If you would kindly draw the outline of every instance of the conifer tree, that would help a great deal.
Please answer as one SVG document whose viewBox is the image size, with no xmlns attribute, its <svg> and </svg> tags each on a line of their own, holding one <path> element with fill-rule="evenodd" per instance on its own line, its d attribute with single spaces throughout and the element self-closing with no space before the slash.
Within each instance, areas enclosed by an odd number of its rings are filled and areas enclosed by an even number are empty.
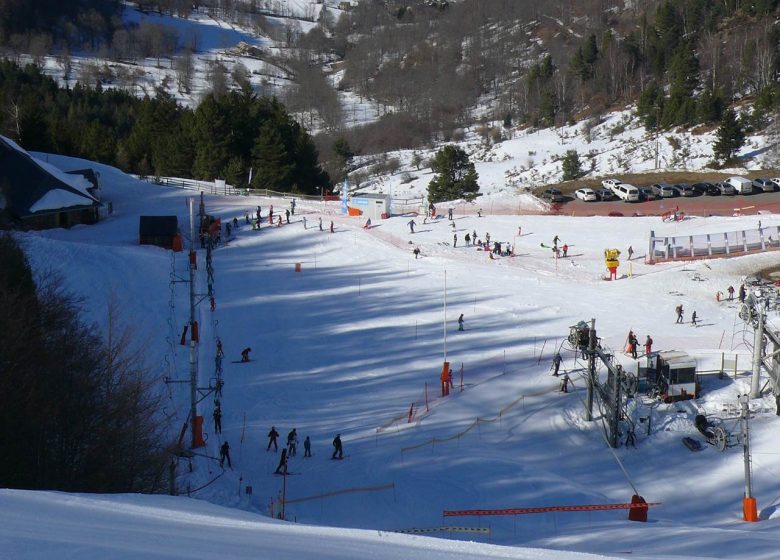
<svg viewBox="0 0 780 560">
<path fill-rule="evenodd" d="M 725 113 L 723 119 L 717 133 L 717 139 L 713 147 L 714 156 L 716 160 L 725 163 L 733 159 L 740 148 L 744 145 L 745 139 L 745 134 L 734 110 L 729 108 Z"/>
<path fill-rule="evenodd" d="M 437 152 L 432 168 L 436 176 L 430 182 L 428 188 L 429 201 L 434 203 L 442 201 L 463 198 L 467 200 L 473 200 L 479 191 L 478 176 L 466 152 L 457 146 L 448 145 Z"/>
</svg>

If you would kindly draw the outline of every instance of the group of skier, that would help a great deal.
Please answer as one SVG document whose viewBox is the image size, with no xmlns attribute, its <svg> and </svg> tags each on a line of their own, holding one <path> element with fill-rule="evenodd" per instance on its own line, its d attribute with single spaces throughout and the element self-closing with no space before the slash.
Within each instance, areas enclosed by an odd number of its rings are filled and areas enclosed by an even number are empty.
<svg viewBox="0 0 780 560">
<path fill-rule="evenodd" d="M 279 463 L 274 474 L 288 474 L 288 462 L 290 458 L 297 456 L 297 449 L 298 441 L 297 428 L 293 428 L 287 435 L 286 447 L 282 449 Z M 271 429 L 268 433 L 268 440 L 267 451 L 270 451 L 272 446 L 274 447 L 274 452 L 278 451 L 278 446 L 277 441 L 280 435 L 273 425 Z M 343 459 L 343 446 L 340 435 L 341 434 L 337 434 L 333 441 L 334 452 L 331 459 Z M 308 458 L 312 457 L 310 437 L 307 435 L 303 442 L 304 450 L 303 458 Z"/>
</svg>

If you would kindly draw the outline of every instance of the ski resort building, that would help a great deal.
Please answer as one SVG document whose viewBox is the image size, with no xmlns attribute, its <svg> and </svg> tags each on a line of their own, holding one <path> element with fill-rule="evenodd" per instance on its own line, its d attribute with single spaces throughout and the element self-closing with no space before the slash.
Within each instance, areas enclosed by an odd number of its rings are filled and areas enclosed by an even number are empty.
<svg viewBox="0 0 780 560">
<path fill-rule="evenodd" d="M 27 229 L 67 228 L 76 224 L 89 224 L 98 222 L 102 205 L 99 198 L 98 175 L 91 170 L 66 173 L 43 161 L 33 157 L 10 139 L 0 136 L 0 227 Z"/>
</svg>

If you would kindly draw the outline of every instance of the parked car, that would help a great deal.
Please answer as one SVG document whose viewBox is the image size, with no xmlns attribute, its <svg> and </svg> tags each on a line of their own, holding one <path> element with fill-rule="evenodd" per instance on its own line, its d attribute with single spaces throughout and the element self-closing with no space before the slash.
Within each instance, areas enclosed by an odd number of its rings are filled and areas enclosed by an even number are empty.
<svg viewBox="0 0 780 560">
<path fill-rule="evenodd" d="M 704 182 L 698 182 L 700 183 L 695 183 L 691 185 L 691 186 L 698 196 L 699 195 L 709 194 L 708 189 L 715 186 L 710 183 Z"/>
<path fill-rule="evenodd" d="M 602 201 L 611 201 L 615 199 L 615 196 L 612 191 L 608 188 L 603 188 L 595 191 L 598 198 Z"/>
<path fill-rule="evenodd" d="M 602 181 L 602 186 L 605 188 L 612 190 L 614 193 L 614 187 L 622 183 L 622 181 L 618 179 L 610 178 L 609 178 Z"/>
<path fill-rule="evenodd" d="M 708 185 L 706 189 L 705 194 L 709 196 L 717 196 L 721 195 L 721 191 L 716 185 L 711 183 L 707 183 L 707 186 Z"/>
<path fill-rule="evenodd" d="M 563 193 L 559 189 L 553 188 L 549 188 L 544 190 L 542 194 L 542 198 L 548 200 L 552 202 L 561 202 L 565 201 Z"/>
<path fill-rule="evenodd" d="M 627 183 L 620 183 L 612 188 L 613 193 L 621 200 L 625 202 L 635 202 L 639 201 L 639 189 L 636 187 Z"/>
<path fill-rule="evenodd" d="M 715 185 L 718 189 L 722 195 L 731 196 L 736 195 L 736 189 L 729 183 L 724 182 L 720 182 Z"/>
<path fill-rule="evenodd" d="M 732 185 L 738 194 L 749 194 L 753 192 L 752 180 L 742 177 L 736 176 L 732 176 L 725 180 L 725 182 Z"/>
<path fill-rule="evenodd" d="M 758 178 L 753 180 L 753 184 L 754 190 L 765 192 L 774 192 L 776 188 L 775 183 L 771 179 L 767 178 Z"/>
<path fill-rule="evenodd" d="M 677 188 L 672 185 L 666 184 L 660 184 L 658 188 L 659 188 L 662 198 L 671 198 L 679 196 L 680 194 Z"/>
<path fill-rule="evenodd" d="M 574 194 L 577 199 L 584 201 L 594 201 L 598 200 L 596 193 L 592 189 L 588 188 L 581 188 L 576 190 Z"/>
<path fill-rule="evenodd" d="M 682 197 L 692 197 L 697 195 L 697 193 L 690 184 L 684 183 L 680 183 L 675 185 L 677 189 Z"/>
<path fill-rule="evenodd" d="M 655 200 L 658 196 L 655 191 L 652 187 L 639 187 L 640 195 L 640 201 L 650 201 Z"/>
<path fill-rule="evenodd" d="M 778 178 L 772 178 L 771 180 L 779 189 L 780 187 L 780 177 Z"/>
</svg>

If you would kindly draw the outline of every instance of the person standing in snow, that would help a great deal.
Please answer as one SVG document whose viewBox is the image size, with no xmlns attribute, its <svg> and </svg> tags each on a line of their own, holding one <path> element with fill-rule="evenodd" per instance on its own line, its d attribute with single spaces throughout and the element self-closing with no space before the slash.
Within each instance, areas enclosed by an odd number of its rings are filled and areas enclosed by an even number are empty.
<svg viewBox="0 0 780 560">
<path fill-rule="evenodd" d="M 290 222 L 290 216 L 291 214 L 289 209 L 286 209 L 285 212 L 286 219 L 286 223 L 289 224 Z"/>
<path fill-rule="evenodd" d="M 416 223 L 413 219 L 409 221 L 407 225 L 408 225 L 412 234 L 415 232 L 414 229 Z"/>
<path fill-rule="evenodd" d="M 746 290 L 744 284 L 742 284 L 739 289 L 738 296 L 739 301 L 743 304 L 746 298 Z"/>
<path fill-rule="evenodd" d="M 690 316 L 692 317 L 691 322 L 692 325 L 697 325 L 697 316 L 696 311 L 693 311 L 692 315 Z"/>
<path fill-rule="evenodd" d="M 334 233 L 334 223 L 331 219 L 330 226 L 330 233 Z"/>
<path fill-rule="evenodd" d="M 647 335 L 645 343 L 645 352 L 648 356 L 651 352 L 653 341 L 649 334 Z"/>
<path fill-rule="evenodd" d="M 297 434 L 297 429 L 293 428 L 288 434 L 287 439 L 287 444 L 288 456 L 292 457 L 297 455 L 297 445 L 298 441 Z"/>
<path fill-rule="evenodd" d="M 302 219 L 305 231 L 307 228 L 307 220 L 306 216 L 303 216 L 303 219 Z"/>
<path fill-rule="evenodd" d="M 467 232 L 465 236 L 465 238 L 466 246 L 469 247 L 470 245 L 471 237 L 469 233 Z"/>
<path fill-rule="evenodd" d="M 269 212 L 269 224 L 272 225 L 273 223 L 273 205 L 270 205 Z"/>
<path fill-rule="evenodd" d="M 343 448 L 342 441 L 339 434 L 337 434 L 333 441 L 334 451 L 332 455 L 332 459 L 343 459 Z"/>
<path fill-rule="evenodd" d="M 453 234 L 453 247 L 457 247 L 457 234 Z"/>
<path fill-rule="evenodd" d="M 268 434 L 269 442 L 268 441 L 267 451 L 269 451 L 272 444 L 273 444 L 275 452 L 278 451 L 277 438 L 280 436 L 273 425 Z"/>
<path fill-rule="evenodd" d="M 248 347 L 241 351 L 241 362 L 247 362 L 251 361 L 249 357 L 249 352 L 250 354 L 252 348 Z"/>
<path fill-rule="evenodd" d="M 323 231 L 322 218 L 323 217 L 319 217 L 319 230 L 322 231 Z"/>
<path fill-rule="evenodd" d="M 553 245 L 556 246 L 560 240 L 559 236 L 557 234 L 553 239 Z"/>
<path fill-rule="evenodd" d="M 568 248 L 569 248 L 567 244 L 564 244 L 562 247 L 562 251 L 563 253 L 562 255 L 565 259 L 567 256 Z"/>
<path fill-rule="evenodd" d="M 307 435 L 304 441 L 304 458 L 308 457 L 312 457 L 311 450 L 311 446 L 310 437 L 308 436 Z"/>
<path fill-rule="evenodd" d="M 450 208 L 448 210 L 448 218 L 449 220 L 453 220 L 453 210 L 454 209 Z"/>
<path fill-rule="evenodd" d="M 630 336 L 630 340 L 629 341 L 631 353 L 633 359 L 637 359 L 637 352 L 638 340 L 635 334 L 632 333 Z"/>
<path fill-rule="evenodd" d="M 459 328 L 458 329 L 459 331 L 463 331 L 464 329 L 464 314 L 460 314 L 458 321 Z"/>
<path fill-rule="evenodd" d="M 472 240 L 476 246 L 477 240 L 477 233 L 475 229 L 474 229 L 472 233 Z"/>
<path fill-rule="evenodd" d="M 419 259 L 418 258 L 420 254 L 420 249 L 417 247 L 416 246 L 413 250 L 413 254 L 415 255 L 415 259 Z"/>
<path fill-rule="evenodd" d="M 677 316 L 676 324 L 677 323 L 683 323 L 683 312 L 684 314 L 683 305 L 679 304 L 675 309 Z"/>
<path fill-rule="evenodd" d="M 733 296 L 735 291 L 733 287 L 733 286 L 730 285 L 727 290 L 728 294 L 728 299 L 729 301 L 733 301 Z"/>
<path fill-rule="evenodd" d="M 490 236 L 489 232 L 486 232 L 485 236 L 486 240 L 486 243 L 489 247 L 490 241 Z"/>
<path fill-rule="evenodd" d="M 555 356 L 554 356 L 552 364 L 553 366 L 553 376 L 558 376 L 559 374 L 559 370 L 562 360 L 562 358 L 559 352 L 556 352 Z"/>
<path fill-rule="evenodd" d="M 629 246 L 628 251 L 628 260 L 631 260 L 633 255 L 634 251 L 632 246 Z"/>
<path fill-rule="evenodd" d="M 290 205 L 291 213 L 293 215 L 295 214 L 296 200 L 293 198 Z"/>
<path fill-rule="evenodd" d="M 224 468 L 224 463 L 227 459 L 228 467 L 232 469 L 231 459 L 230 458 L 229 451 L 230 447 L 228 442 L 226 440 L 220 448 L 220 466 Z"/>
<path fill-rule="evenodd" d="M 275 471 L 275 474 L 280 474 L 287 475 L 287 449 L 283 448 L 281 454 L 279 463 Z"/>
<path fill-rule="evenodd" d="M 568 374 L 564 374 L 559 391 L 559 392 L 568 393 L 568 390 L 569 378 Z"/>
</svg>

